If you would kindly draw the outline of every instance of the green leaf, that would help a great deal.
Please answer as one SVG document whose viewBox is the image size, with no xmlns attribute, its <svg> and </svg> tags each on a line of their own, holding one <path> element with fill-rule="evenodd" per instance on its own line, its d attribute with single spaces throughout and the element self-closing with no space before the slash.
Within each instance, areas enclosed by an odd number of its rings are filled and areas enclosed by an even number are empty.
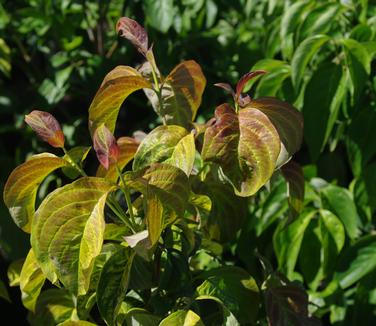
<svg viewBox="0 0 376 326">
<path fill-rule="evenodd" d="M 131 308 L 126 312 L 125 319 L 125 324 L 128 326 L 157 326 L 161 318 L 150 313 L 147 310 L 139 308 Z"/>
<path fill-rule="evenodd" d="M 68 157 L 69 154 L 69 156 L 77 165 L 81 166 L 82 163 L 86 158 L 91 148 L 92 147 L 82 146 L 78 146 L 69 150 L 67 155 L 63 155 L 65 156 L 63 158 L 69 162 L 70 159 Z M 79 171 L 71 166 L 67 166 L 69 167 L 63 167 L 62 170 L 65 175 L 70 178 L 73 179 L 77 178 L 80 174 Z"/>
<path fill-rule="evenodd" d="M 11 302 L 6 286 L 2 280 L 0 280 L 0 298 L 2 298 L 9 302 Z"/>
<path fill-rule="evenodd" d="M 31 225 L 35 209 L 35 201 L 38 187 L 45 177 L 52 172 L 57 169 L 68 165 L 68 162 L 52 154 L 46 153 L 36 155 L 32 156 L 29 160 L 22 164 L 12 171 L 4 187 L 4 202 L 17 226 L 21 228 L 26 232 L 30 233 Z"/>
<path fill-rule="evenodd" d="M 151 84 L 138 73 L 135 69 L 128 67 L 125 70 L 124 66 L 117 66 L 114 70 L 107 74 L 101 86 L 97 92 L 89 108 L 89 128 L 92 135 L 97 127 L 103 123 L 108 127 L 111 132 L 114 132 L 116 122 L 119 110 L 121 105 L 128 95 L 142 88 L 151 88 Z"/>
<path fill-rule="evenodd" d="M 346 90 L 346 75 L 342 73 L 341 67 L 333 63 L 326 63 L 317 70 L 309 82 L 306 89 L 303 110 L 305 124 L 304 129 L 304 137 L 309 149 L 310 155 L 313 161 L 317 160 L 320 153 L 323 149 L 328 140 L 334 125 L 337 119 L 339 109 L 344 97 Z"/>
<path fill-rule="evenodd" d="M 259 289 L 254 279 L 245 271 L 239 267 L 231 266 L 227 266 L 216 269 L 201 274 L 200 278 L 206 279 L 197 289 L 197 294 L 200 296 L 214 296 L 221 300 L 226 307 L 233 313 L 240 323 L 243 323 L 255 321 L 258 313 L 259 297 Z"/>
<path fill-rule="evenodd" d="M 91 322 L 79 320 L 77 321 L 69 320 L 62 323 L 58 324 L 58 326 L 96 326 L 96 324 L 91 323 Z"/>
<path fill-rule="evenodd" d="M 85 294 L 88 288 L 95 257 L 101 252 L 105 225 L 103 213 L 107 195 L 114 187 L 103 179 L 91 177 L 85 177 L 58 189 L 48 195 L 37 210 L 32 228 L 31 243 L 38 262 L 47 278 L 54 283 L 58 278 L 73 294 Z"/>
<path fill-rule="evenodd" d="M 161 1 L 146 0 L 144 4 L 145 6 L 144 12 L 147 14 L 147 22 L 154 28 L 163 33 L 166 33 L 172 25 L 175 13 L 174 4 L 173 0 L 159 0 Z"/>
<path fill-rule="evenodd" d="M 116 182 L 119 177 L 117 172 L 116 165 L 117 164 L 120 170 L 123 170 L 124 168 L 134 157 L 138 148 L 139 143 L 133 138 L 129 137 L 121 137 L 116 141 L 120 151 L 119 156 L 116 163 L 110 164 L 107 170 L 101 165 L 99 166 L 96 174 L 98 177 L 102 177 L 112 181 Z"/>
<path fill-rule="evenodd" d="M 286 275 L 290 279 L 292 278 L 295 267 L 300 250 L 301 245 L 305 231 L 309 224 L 312 218 L 315 216 L 316 212 L 315 210 L 308 210 L 303 212 L 300 216 L 291 223 L 289 225 L 285 226 L 281 223 L 274 233 L 273 240 L 273 244 L 274 248 L 277 258 L 279 267 Z"/>
<path fill-rule="evenodd" d="M 177 310 L 162 320 L 159 324 L 159 326 L 181 325 L 182 326 L 204 326 L 203 322 L 202 322 L 200 317 L 196 313 L 191 310 Z"/>
<path fill-rule="evenodd" d="M 35 309 L 35 313 L 31 317 L 31 324 L 36 326 L 40 325 L 47 326 L 54 326 L 67 320 L 76 315 L 75 307 L 74 298 L 67 290 L 63 289 L 58 289 L 54 288 L 42 292 L 38 298 Z"/>
<path fill-rule="evenodd" d="M 22 268 L 20 276 L 20 288 L 22 295 L 22 301 L 24 306 L 29 310 L 34 311 L 37 299 L 43 286 L 45 281 L 45 277 L 42 271 L 37 262 L 34 254 L 33 249 L 30 249 Z"/>
<path fill-rule="evenodd" d="M 190 133 L 182 138 L 177 144 L 174 149 L 170 159 L 165 162 L 168 163 L 179 168 L 185 172 L 188 177 L 189 177 L 192 171 L 194 164 L 196 151 L 195 148 L 195 141 L 193 133 Z"/>
<path fill-rule="evenodd" d="M 234 315 L 220 299 L 214 296 L 206 295 L 201 295 L 195 298 L 195 301 L 199 303 L 204 302 L 207 300 L 211 300 L 218 304 L 221 307 L 222 311 L 221 317 L 223 326 L 235 326 L 239 325 L 239 323 L 237 319 L 236 319 Z M 209 316 L 209 321 L 211 322 L 212 316 Z M 202 310 L 205 311 L 205 305 Z M 215 319 L 214 324 L 216 321 Z"/>
<path fill-rule="evenodd" d="M 369 75 L 371 71 L 371 62 L 372 58 L 365 47 L 360 43 L 352 39 L 344 39 L 343 42 L 346 59 L 351 82 L 350 86 L 350 90 L 353 97 L 353 102 L 357 102 L 364 88 Z"/>
<path fill-rule="evenodd" d="M 122 247 L 110 257 L 103 267 L 97 288 L 97 301 L 99 312 L 108 325 L 116 325 L 117 314 L 120 308 L 120 306 L 125 296 L 129 281 L 129 276 L 134 255 L 134 251 L 129 248 Z"/>
<path fill-rule="evenodd" d="M 140 145 L 135 155 L 133 163 L 133 170 L 136 171 L 146 167 L 154 163 L 160 163 L 170 159 L 175 151 L 175 149 L 181 140 L 188 134 L 186 130 L 182 127 L 174 125 L 169 126 L 159 126 L 156 128 L 146 136 Z"/>
<path fill-rule="evenodd" d="M 228 104 L 224 104 L 216 108 L 215 115 L 216 122 L 205 130 L 204 142 L 201 155 L 204 161 L 216 163 L 220 165 L 226 178 L 234 188 L 236 194 L 243 197 L 250 196 L 257 192 L 269 179 L 274 171 L 280 150 L 280 140 L 277 131 L 267 116 L 259 110 L 249 107 L 240 110 L 238 116 L 235 112 Z"/>
<path fill-rule="evenodd" d="M 304 75 L 305 69 L 308 64 L 312 58 L 325 43 L 329 41 L 330 37 L 326 35 L 322 35 L 318 34 L 307 38 L 298 46 L 295 52 L 291 61 L 292 76 L 292 80 L 294 87 L 298 90 Z"/>
<path fill-rule="evenodd" d="M 356 243 L 346 249 L 340 257 L 337 268 L 337 271 L 335 275 L 335 279 L 338 280 L 342 288 L 346 288 L 352 285 L 371 272 L 376 268 L 376 235 L 369 235 L 359 239 Z"/>
<path fill-rule="evenodd" d="M 8 268 L 7 273 L 9 284 L 9 286 L 13 287 L 15 286 L 19 286 L 20 279 L 20 275 L 22 267 L 24 263 L 25 259 L 19 259 L 15 261 L 14 261 L 10 264 Z"/>
<path fill-rule="evenodd" d="M 350 239 L 354 239 L 359 236 L 360 230 L 357 228 L 360 224 L 360 219 L 357 212 L 351 193 L 346 189 L 338 186 L 333 185 L 329 185 L 321 190 L 322 197 L 325 201 L 323 206 L 331 211 L 341 220 Z"/>
<path fill-rule="evenodd" d="M 148 187 L 146 199 L 147 197 L 146 220 L 148 230 L 148 234 L 150 241 L 150 246 L 153 247 L 158 241 L 163 230 L 164 225 L 163 212 L 163 204 L 155 192 L 151 191 L 153 190 Z"/>
<path fill-rule="evenodd" d="M 181 63 L 174 68 L 166 78 L 163 83 L 162 96 L 163 105 L 161 109 L 159 107 L 159 103 L 151 98 L 151 100 L 154 105 L 156 111 L 160 113 L 168 125 L 180 125 L 190 130 L 198 109 L 201 103 L 202 97 L 206 84 L 206 79 L 199 64 L 192 60 L 188 60 Z"/>
</svg>

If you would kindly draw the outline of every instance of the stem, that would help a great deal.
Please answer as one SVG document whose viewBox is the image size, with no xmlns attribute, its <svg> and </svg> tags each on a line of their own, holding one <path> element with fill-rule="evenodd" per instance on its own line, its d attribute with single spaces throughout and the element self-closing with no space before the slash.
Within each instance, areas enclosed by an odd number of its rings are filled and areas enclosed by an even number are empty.
<svg viewBox="0 0 376 326">
<path fill-rule="evenodd" d="M 155 89 L 154 89 L 157 95 L 159 104 L 159 114 L 161 117 L 164 126 L 165 124 L 166 126 L 166 121 L 164 117 L 161 114 L 161 110 L 163 106 L 162 91 L 163 88 L 160 87 L 156 72 L 156 70 L 153 63 L 149 64 L 151 65 L 152 74 L 154 83 Z"/>
<path fill-rule="evenodd" d="M 122 184 L 121 190 L 123 193 L 125 197 L 127 204 L 131 222 L 135 225 L 135 221 L 133 213 L 133 208 L 129 191 L 126 185 L 125 181 L 118 165 L 117 163 L 116 165 L 116 169 L 118 174 L 119 174 Z"/>
<path fill-rule="evenodd" d="M 107 205 L 108 203 L 108 205 L 118 218 L 123 222 L 130 228 L 133 233 L 136 233 L 133 227 L 129 222 L 119 211 L 116 207 L 117 205 L 116 201 L 111 197 L 108 197 Z"/>
<path fill-rule="evenodd" d="M 62 149 L 63 149 L 64 153 L 67 158 L 67 160 L 71 165 L 74 168 L 83 176 L 86 177 L 87 175 L 83 169 L 77 164 L 74 161 L 69 154 L 67 150 L 66 150 L 64 146 Z"/>
</svg>

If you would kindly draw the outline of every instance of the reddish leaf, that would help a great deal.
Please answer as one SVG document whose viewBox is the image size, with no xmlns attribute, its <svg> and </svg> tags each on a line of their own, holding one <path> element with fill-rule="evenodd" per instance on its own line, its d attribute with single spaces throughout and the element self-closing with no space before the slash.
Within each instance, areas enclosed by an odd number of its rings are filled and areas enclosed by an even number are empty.
<svg viewBox="0 0 376 326">
<path fill-rule="evenodd" d="M 148 36 L 144 28 L 134 20 L 127 17 L 123 17 L 118 20 L 116 27 L 116 31 L 123 37 L 129 40 L 137 49 L 141 53 L 146 56 L 148 49 Z"/>
<path fill-rule="evenodd" d="M 117 163 L 120 151 L 116 140 L 108 128 L 103 124 L 98 127 L 94 133 L 93 140 L 93 146 L 96 153 L 99 161 L 105 169 L 109 168 L 110 163 Z"/>
<path fill-rule="evenodd" d="M 247 82 L 251 79 L 255 77 L 266 73 L 266 71 L 262 70 L 255 70 L 257 71 L 250 72 L 242 76 L 240 80 L 238 82 L 236 88 L 236 99 L 239 99 L 242 92 Z"/>
<path fill-rule="evenodd" d="M 230 84 L 226 83 L 217 83 L 213 85 L 223 89 L 232 94 L 233 98 L 235 95 L 235 93 L 233 89 Z"/>
<path fill-rule="evenodd" d="M 25 122 L 36 132 L 39 137 L 50 144 L 51 146 L 60 148 L 64 147 L 64 135 L 58 122 L 50 113 L 42 111 L 37 110 L 33 110 L 31 113 L 25 116 Z"/>
</svg>

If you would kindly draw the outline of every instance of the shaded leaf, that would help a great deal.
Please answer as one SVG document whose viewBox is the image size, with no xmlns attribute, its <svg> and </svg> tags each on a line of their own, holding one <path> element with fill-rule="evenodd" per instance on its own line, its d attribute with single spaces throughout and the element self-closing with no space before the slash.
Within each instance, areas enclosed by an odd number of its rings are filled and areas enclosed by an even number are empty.
<svg viewBox="0 0 376 326">
<path fill-rule="evenodd" d="M 104 124 L 101 124 L 95 131 L 93 137 L 93 146 L 96 153 L 98 159 L 102 166 L 107 170 L 108 170 L 110 163 L 117 164 L 118 159 L 120 151 L 119 147 L 114 136 Z"/>
<path fill-rule="evenodd" d="M 4 187 L 4 202 L 17 226 L 21 228 L 26 232 L 30 233 L 31 223 L 34 215 L 35 207 L 35 201 L 38 188 L 40 184 L 48 174 L 61 167 L 68 166 L 68 162 L 52 154 L 46 153 L 36 155 L 32 156 L 29 160 L 22 164 L 12 171 Z"/>
<path fill-rule="evenodd" d="M 153 247 L 158 241 L 163 230 L 164 223 L 163 214 L 163 204 L 156 194 L 152 189 L 148 188 L 146 198 L 147 202 L 146 211 L 146 221 L 148 230 L 148 234 L 150 241 L 150 246 Z"/>
<path fill-rule="evenodd" d="M 47 278 L 54 283 L 58 278 L 73 294 L 85 294 L 88 289 L 91 274 L 95 258 L 101 251 L 105 225 L 103 213 L 107 195 L 114 187 L 103 179 L 91 177 L 85 177 L 58 189 L 48 195 L 42 203 L 36 213 L 32 228 L 31 243 L 38 262 Z"/>
<path fill-rule="evenodd" d="M 127 17 L 121 17 L 118 21 L 116 25 L 116 31 L 121 36 L 127 39 L 136 47 L 138 51 L 145 55 L 148 50 L 148 36 L 144 28 L 134 20 Z"/>
<path fill-rule="evenodd" d="M 9 302 L 11 302 L 6 286 L 2 280 L 0 280 L 0 298 L 2 298 Z"/>
<path fill-rule="evenodd" d="M 24 263 L 25 259 L 19 259 L 17 260 L 12 262 L 9 266 L 7 272 L 8 279 L 9 285 L 10 287 L 19 286 L 20 279 L 20 275 L 22 267 Z"/>
<path fill-rule="evenodd" d="M 68 155 L 64 155 L 64 157 L 63 158 L 69 162 L 71 158 L 77 165 L 81 166 L 82 163 L 86 158 L 91 148 L 91 147 L 82 146 L 78 146 L 73 148 L 68 151 Z M 63 167 L 62 170 L 65 175 L 72 179 L 76 178 L 80 175 L 79 171 L 71 166 L 67 166 L 69 167 Z"/>
<path fill-rule="evenodd" d="M 224 104 L 216 108 L 215 114 L 216 122 L 211 126 L 206 129 L 202 151 L 201 155 L 204 161 L 216 163 L 220 165 L 225 176 L 233 186 L 236 194 L 243 197 L 252 195 L 258 191 L 269 179 L 274 171 L 280 150 L 280 140 L 277 131 L 267 116 L 259 110 L 248 107 L 240 110 L 238 116 L 235 112 L 228 104 Z"/>
<path fill-rule="evenodd" d="M 157 30 L 163 33 L 167 32 L 171 26 L 173 22 L 175 10 L 174 8 L 174 4 L 173 0 L 159 0 L 161 1 L 146 0 L 144 4 L 145 8 L 144 10 L 147 15 L 147 20 L 150 25 Z"/>
</svg>

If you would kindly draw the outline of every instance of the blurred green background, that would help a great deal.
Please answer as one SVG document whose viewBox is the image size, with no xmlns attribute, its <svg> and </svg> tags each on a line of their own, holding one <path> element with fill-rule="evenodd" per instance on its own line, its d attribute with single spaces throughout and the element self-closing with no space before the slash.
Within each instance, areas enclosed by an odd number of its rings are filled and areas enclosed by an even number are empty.
<svg viewBox="0 0 376 326">
<path fill-rule="evenodd" d="M 269 73 L 248 85 L 251 96 L 276 96 L 292 103 L 303 113 L 305 121 L 304 145 L 295 159 L 304 166 L 306 182 L 318 177 L 339 186 L 335 194 L 345 194 L 356 210 L 356 236 L 374 233 L 375 227 L 373 219 L 376 207 L 376 79 L 375 75 L 376 33 L 376 1 L 359 0 L 325 1 L 301 0 L 297 1 L 279 0 L 145 0 L 141 1 L 59 0 L 1 0 L 0 5 L 0 163 L 1 167 L 0 184 L 2 188 L 11 170 L 33 153 L 51 150 L 26 127 L 23 120 L 25 114 L 36 108 L 53 113 L 62 124 L 69 145 L 90 145 L 90 140 L 87 128 L 87 110 L 94 95 L 106 73 L 117 65 L 132 65 L 143 62 L 141 55 L 115 33 L 115 24 L 120 16 L 129 16 L 145 26 L 154 45 L 157 63 L 164 76 L 183 59 L 194 59 L 201 65 L 208 82 L 198 120 L 203 121 L 212 116 L 215 106 L 226 100 L 226 95 L 212 85 L 217 82 L 235 83 L 241 75 L 253 69 L 265 69 Z M 141 91 L 130 96 L 121 113 L 116 135 L 130 135 L 137 130 L 147 131 L 157 124 L 156 117 Z M 6 209 L 1 204 L 0 233 L 1 260 L 3 268 L 12 260 L 25 256 L 28 248 L 28 237 L 14 225 Z M 59 182 L 51 177 L 42 186 L 39 196 L 43 197 L 50 182 Z M 318 189 L 323 185 L 316 182 L 313 188 Z"/>
</svg>

